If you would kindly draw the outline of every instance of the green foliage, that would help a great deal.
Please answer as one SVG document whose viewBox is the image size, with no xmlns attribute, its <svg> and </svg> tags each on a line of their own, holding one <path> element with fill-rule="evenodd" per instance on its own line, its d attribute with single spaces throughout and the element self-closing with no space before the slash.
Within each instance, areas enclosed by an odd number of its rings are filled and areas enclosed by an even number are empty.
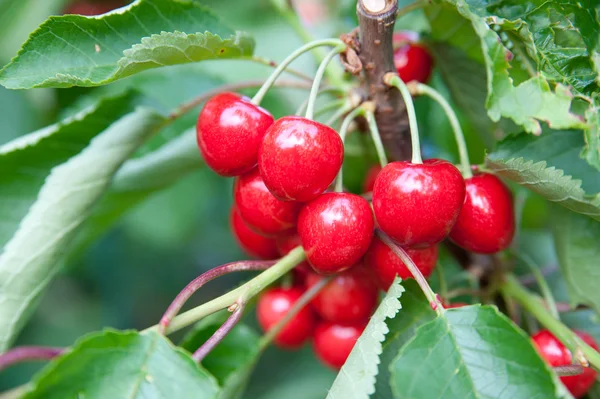
<svg viewBox="0 0 600 399">
<path fill-rule="evenodd" d="M 133 331 L 125 332 L 107 330 L 101 333 L 92 334 L 79 340 L 70 351 L 53 361 L 35 378 L 31 389 L 23 399 L 58 399 L 82 397 L 96 399 L 110 398 L 114 399 L 153 398 L 209 399 L 217 397 L 218 387 L 214 378 L 192 360 L 188 353 L 174 346 L 163 337 L 155 332 L 141 334 Z"/>
<path fill-rule="evenodd" d="M 254 47 L 253 40 L 243 34 L 234 32 L 224 26 L 213 13 L 190 0 L 138 0 L 124 10 L 99 17 L 86 17 L 70 15 L 50 18 L 32 34 L 19 53 L 0 73 L 0 84 L 12 89 L 47 87 L 95 86 L 108 83 L 150 68 L 213 59 L 232 58 L 251 55 Z"/>
</svg>

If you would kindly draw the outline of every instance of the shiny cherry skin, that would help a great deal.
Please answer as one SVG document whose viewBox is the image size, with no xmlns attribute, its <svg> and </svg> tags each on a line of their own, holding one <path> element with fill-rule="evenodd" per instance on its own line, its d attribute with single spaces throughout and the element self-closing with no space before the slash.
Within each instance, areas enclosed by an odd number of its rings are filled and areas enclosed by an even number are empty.
<svg viewBox="0 0 600 399">
<path fill-rule="evenodd" d="M 318 315 L 325 320 L 337 323 L 351 323 L 368 320 L 376 308 L 378 300 L 378 289 L 369 272 L 361 265 L 357 265 L 337 275 L 312 299 L 310 303 Z M 323 277 L 314 273 L 310 273 L 307 277 L 306 281 L 307 289 L 318 283 Z"/>
<path fill-rule="evenodd" d="M 290 201 L 281 201 L 274 197 L 265 185 L 261 176 L 256 167 L 253 170 L 237 178 L 234 188 L 234 198 L 237 210 L 242 218 L 250 228 L 263 235 L 268 236 L 274 236 L 293 231 L 302 205 L 301 203 Z"/>
<path fill-rule="evenodd" d="M 397 243 L 404 248 L 429 247 L 443 240 L 449 233 L 457 219 L 465 199 L 465 183 L 459 170 L 452 164 L 446 161 L 437 159 L 424 160 L 423 164 L 415 164 L 404 161 L 390 163 L 383 168 L 377 177 L 373 191 L 373 207 L 376 219 L 381 229 L 386 233 Z"/>
<path fill-rule="evenodd" d="M 98 0 L 94 1 L 86 0 L 79 0 L 73 2 L 65 9 L 64 14 L 76 14 L 86 16 L 94 16 L 104 14 L 109 12 L 117 8 L 123 7 L 127 2 L 120 0 L 104 0 L 100 1 Z"/>
<path fill-rule="evenodd" d="M 394 46 L 394 63 L 398 74 L 404 82 L 417 81 L 421 83 L 426 83 L 430 78 L 433 66 L 433 59 L 427 48 L 420 44 L 416 43 L 418 36 L 412 32 L 408 33 L 396 33 L 393 38 Z"/>
<path fill-rule="evenodd" d="M 263 236 L 251 230 L 243 220 L 235 208 L 232 208 L 230 216 L 230 222 L 233 234 L 239 245 L 251 256 L 256 258 L 268 260 L 273 259 L 277 259 L 279 256 L 275 240 L 271 238 Z"/>
<path fill-rule="evenodd" d="M 297 287 L 292 287 L 288 288 L 275 288 L 268 290 L 260 297 L 257 307 L 257 315 L 258 321 L 263 331 L 267 331 L 279 322 L 299 299 L 303 294 L 303 290 Z M 315 314 L 310 306 L 306 306 L 294 316 L 275 338 L 275 343 L 281 347 L 291 349 L 298 348 L 311 337 L 317 321 Z"/>
<path fill-rule="evenodd" d="M 337 175 L 342 165 L 344 153 L 343 144 L 337 132 L 327 126 L 305 118 L 294 116 L 288 116 L 279 119 L 270 127 L 259 149 L 258 160 L 259 169 L 266 185 L 276 198 L 282 200 L 307 202 L 322 194 L 333 181 Z"/>
<path fill-rule="evenodd" d="M 363 192 L 367 193 L 372 191 L 377 177 L 382 168 L 381 167 L 380 165 L 373 165 L 368 171 L 365 178 L 363 185 Z"/>
<path fill-rule="evenodd" d="M 560 366 L 570 365 L 573 361 L 571 352 L 550 332 L 546 330 L 542 330 L 532 337 L 533 342 L 542 357 L 553 367 Z M 575 376 L 566 376 L 560 377 L 561 381 L 569 391 L 575 398 L 581 398 L 587 393 L 594 383 L 597 373 L 593 368 L 589 367 L 584 369 L 583 373 Z M 586 333 L 579 331 L 574 332 L 585 342 L 597 351 L 599 348 L 593 337 Z"/>
<path fill-rule="evenodd" d="M 276 244 L 280 255 L 283 256 L 287 255 L 290 251 L 299 246 L 301 246 L 301 241 L 299 236 L 296 231 L 295 233 L 280 236 L 276 237 Z M 304 274 L 306 274 L 313 271 L 310 265 L 307 261 L 303 261 L 294 268 L 294 271 L 298 271 Z"/>
<path fill-rule="evenodd" d="M 385 243 L 375 236 L 364 258 L 364 264 L 372 271 L 378 285 L 382 290 L 387 291 L 392 283 L 396 275 L 405 280 L 413 277 L 409 270 L 402 261 Z M 426 279 L 430 276 L 436 265 L 438 258 L 438 246 L 434 245 L 430 247 L 419 249 L 404 249 L 424 276 Z"/>
<path fill-rule="evenodd" d="M 515 231 L 515 218 L 512 194 L 506 185 L 496 176 L 488 173 L 481 173 L 465 180 L 466 188 L 466 199 L 456 223 L 450 233 L 450 237 L 457 245 L 471 252 L 486 254 L 494 253 L 505 249 L 511 244 Z"/>
<path fill-rule="evenodd" d="M 325 193 L 304 206 L 299 214 L 297 229 L 308 260 L 315 271 L 321 274 L 331 274 L 340 272 L 356 264 L 367 250 L 372 239 L 374 227 L 374 219 L 368 202 L 363 198 L 357 195 L 346 193 Z"/>
<path fill-rule="evenodd" d="M 274 119 L 268 111 L 252 103 L 249 98 L 233 93 L 227 92 L 216 95 L 207 101 L 198 118 L 196 129 L 198 145 L 206 163 L 213 170 L 221 176 L 237 176 L 247 172 L 256 166 L 259 147 L 267 130 L 273 123 Z"/>
<path fill-rule="evenodd" d="M 324 321 L 318 324 L 314 332 L 313 347 L 315 353 L 320 360 L 327 365 L 335 369 L 340 369 L 343 365 L 351 352 L 358 339 L 366 327 L 366 323 L 344 324 L 338 324 Z"/>
</svg>

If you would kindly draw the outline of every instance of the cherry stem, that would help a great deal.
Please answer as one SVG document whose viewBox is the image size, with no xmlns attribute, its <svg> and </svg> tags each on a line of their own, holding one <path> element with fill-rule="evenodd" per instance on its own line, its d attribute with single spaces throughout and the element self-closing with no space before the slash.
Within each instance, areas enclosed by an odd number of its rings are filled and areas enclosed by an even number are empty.
<svg viewBox="0 0 600 399">
<path fill-rule="evenodd" d="M 314 117 L 314 110 L 316 101 L 319 91 L 319 87 L 323 78 L 328 65 L 333 59 L 337 55 L 346 49 L 346 45 L 343 43 L 337 45 L 334 49 L 330 51 L 318 67 L 309 96 L 308 100 L 307 109 L 305 117 L 312 120 Z"/>
<path fill-rule="evenodd" d="M 443 316 L 445 310 L 438 295 L 430 287 L 426 279 L 407 253 L 405 250 L 393 242 L 390 237 L 381 230 L 377 229 L 376 233 L 381 240 L 390 248 L 395 255 L 399 257 L 409 270 L 424 294 L 430 303 L 431 306 L 439 316 Z"/>
<path fill-rule="evenodd" d="M 332 127 L 333 124 L 345 114 L 352 110 L 355 107 L 348 101 L 346 101 L 343 106 L 342 106 L 324 123 L 327 125 Z"/>
<path fill-rule="evenodd" d="M 235 307 L 231 315 L 215 332 L 206 342 L 195 351 L 192 357 L 195 361 L 199 363 L 216 347 L 235 326 L 241 319 L 245 308 L 245 304 L 243 300 L 238 300 L 233 306 Z"/>
<path fill-rule="evenodd" d="M 319 91 L 319 95 L 325 94 L 328 93 L 338 93 L 342 94 L 344 93 L 342 89 L 331 87 L 326 87 L 328 88 L 324 88 Z M 295 113 L 296 116 L 299 116 L 305 113 L 306 111 L 309 99 L 307 98 L 298 108 Z M 312 89 L 312 85 L 311 83 L 311 87 Z"/>
<path fill-rule="evenodd" d="M 530 313 L 561 342 L 570 350 L 576 360 L 584 366 L 588 366 L 588 360 L 595 368 L 600 370 L 600 354 L 593 348 L 586 343 L 571 330 L 559 320 L 552 316 L 548 311 L 543 300 L 538 296 L 530 292 L 523 287 L 513 275 L 508 275 L 500 287 L 501 292 L 515 299 L 526 310 Z"/>
<path fill-rule="evenodd" d="M 251 101 L 255 104 L 259 106 L 264 97 L 280 75 L 286 69 L 289 64 L 301 55 L 314 48 L 322 46 L 339 46 L 344 43 L 338 39 L 326 39 L 320 40 L 313 41 L 304 45 L 293 52 L 283 61 L 279 65 L 273 72 L 255 95 Z M 313 89 L 314 87 L 314 81 L 313 83 Z"/>
<path fill-rule="evenodd" d="M 269 67 L 275 68 L 279 65 L 275 61 L 267 59 L 263 57 L 251 56 L 252 57 L 243 58 L 241 59 L 254 62 Z M 288 67 L 286 67 L 285 70 L 286 73 L 293 75 L 299 78 L 312 83 L 312 78 L 304 73 Z"/>
<path fill-rule="evenodd" d="M 346 100 L 342 99 L 338 99 L 325 104 L 321 107 L 315 113 L 315 117 L 317 117 L 327 113 L 333 110 L 337 110 L 341 107 L 342 107 L 347 103 Z"/>
<path fill-rule="evenodd" d="M 259 342 L 259 350 L 263 351 L 285 327 L 289 321 L 299 313 L 330 281 L 333 277 L 325 277 L 319 281 L 303 293 L 303 295 L 295 302 L 282 319 L 278 321 L 275 325 L 266 332 Z"/>
<path fill-rule="evenodd" d="M 170 323 L 190 297 L 208 282 L 216 278 L 233 272 L 244 271 L 250 271 L 265 270 L 276 263 L 273 261 L 241 261 L 226 264 L 216 267 L 204 273 L 193 280 L 180 292 L 169 306 L 162 317 L 158 325 L 158 333 L 164 334 Z"/>
<path fill-rule="evenodd" d="M 366 111 L 361 105 L 350 112 L 344 119 L 341 126 L 339 133 L 342 143 L 344 142 L 349 129 L 350 125 L 354 120 L 357 116 L 364 115 Z M 335 192 L 343 192 L 343 165 L 338 173 L 334 189 Z"/>
<path fill-rule="evenodd" d="M 384 75 L 384 83 L 389 86 L 397 88 L 400 92 L 405 103 L 411 132 L 412 152 L 412 158 L 411 162 L 415 164 L 421 164 L 423 163 L 421 154 L 419 134 L 416 114 L 412 98 L 409 89 L 396 73 L 389 72 Z"/>
<path fill-rule="evenodd" d="M 51 360 L 60 355 L 66 350 L 64 348 L 33 346 L 23 346 L 14 348 L 0 355 L 0 371 L 19 363 L 33 361 L 40 361 Z"/>
<path fill-rule="evenodd" d="M 375 146 L 379 161 L 382 168 L 388 164 L 388 160 L 385 151 L 385 149 L 380 136 L 378 127 L 375 119 L 374 112 L 369 109 L 366 113 L 366 117 L 372 139 Z"/>
<path fill-rule="evenodd" d="M 417 95 L 426 95 L 438 103 L 443 109 L 450 123 L 453 130 L 458 149 L 462 172 L 464 178 L 469 178 L 473 176 L 469 159 L 466 143 L 463 132 L 456 114 L 446 99 L 437 91 L 431 87 L 421 83 L 415 82 L 411 82 L 407 85 L 411 93 Z"/>
</svg>

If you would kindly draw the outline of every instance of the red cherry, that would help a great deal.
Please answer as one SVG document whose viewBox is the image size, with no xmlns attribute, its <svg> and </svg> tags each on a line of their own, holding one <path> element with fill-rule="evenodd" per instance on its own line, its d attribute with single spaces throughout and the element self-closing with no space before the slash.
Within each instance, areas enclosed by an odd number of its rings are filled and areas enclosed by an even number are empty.
<svg viewBox="0 0 600 399">
<path fill-rule="evenodd" d="M 298 232 L 308 260 L 314 270 L 322 274 L 329 274 L 341 272 L 357 263 L 367 250 L 373 235 L 374 223 L 372 212 L 368 202 L 360 196 L 347 193 L 326 193 L 305 205 L 300 214 L 298 221 Z"/>
<path fill-rule="evenodd" d="M 409 82 L 415 80 L 422 83 L 426 83 L 429 79 L 432 71 L 433 60 L 428 50 L 423 46 L 414 42 L 418 39 L 418 35 L 409 35 L 400 33 L 393 36 L 394 44 L 396 44 L 394 52 L 394 63 L 398 74 L 404 82 Z"/>
<path fill-rule="evenodd" d="M 291 231 L 295 226 L 302 204 L 296 202 L 286 201 L 280 201 L 272 195 L 265 185 L 262 178 L 259 173 L 257 167 L 251 171 L 237 178 L 234 188 L 234 197 L 236 206 L 240 215 L 250 228 L 263 235 L 271 236 Z"/>
<path fill-rule="evenodd" d="M 305 118 L 294 116 L 288 116 L 279 119 L 269 128 L 260 147 L 258 157 L 259 169 L 266 185 L 274 196 L 282 200 L 293 200 L 306 202 L 322 194 L 333 181 L 340 170 L 343 160 L 343 144 L 337 132 L 327 126 Z"/>
<path fill-rule="evenodd" d="M 87 16 L 94 16 L 104 14 L 121 7 L 125 5 L 125 2 L 121 0 L 107 0 L 99 1 L 79 0 L 72 3 L 65 9 L 64 14 L 75 14 Z"/>
<path fill-rule="evenodd" d="M 381 167 L 380 165 L 373 165 L 368 171 L 365 178 L 363 185 L 363 192 L 368 192 L 372 191 L 377 177 L 382 168 Z"/>
<path fill-rule="evenodd" d="M 465 199 L 465 183 L 459 170 L 449 162 L 437 159 L 430 159 L 421 164 L 415 164 L 404 161 L 391 163 L 382 169 L 377 178 L 373 191 L 373 209 L 380 228 L 402 247 L 428 247 L 441 241 L 447 236 L 457 219 Z"/>
<path fill-rule="evenodd" d="M 512 195 L 510 191 L 498 177 L 488 173 L 482 173 L 465 180 L 466 188 L 466 199 L 456 223 L 450 233 L 450 237 L 456 244 L 465 249 L 472 252 L 488 254 L 497 252 L 506 249 L 510 244 L 514 236 L 515 228 L 515 219 Z"/>
<path fill-rule="evenodd" d="M 365 265 L 372 270 L 376 281 L 381 289 L 387 291 L 392 283 L 396 275 L 405 280 L 413 277 L 409 270 L 402 261 L 385 243 L 376 236 L 373 239 L 364 259 Z M 421 249 L 405 249 L 405 250 L 421 272 L 427 278 L 430 276 L 436 265 L 438 257 L 438 245 L 433 246 Z"/>
<path fill-rule="evenodd" d="M 350 323 L 367 320 L 370 317 L 377 306 L 378 296 L 378 289 L 369 272 L 361 265 L 358 265 L 336 276 L 312 299 L 311 304 L 317 313 L 325 320 L 338 323 Z M 311 287 L 318 283 L 323 277 L 313 273 L 309 273 L 306 280 L 307 288 Z"/>
<path fill-rule="evenodd" d="M 268 128 L 273 124 L 274 119 L 268 111 L 252 103 L 250 99 L 234 93 L 222 93 L 214 96 L 206 103 L 198 118 L 196 129 L 199 148 L 208 166 L 221 176 L 237 176 L 249 171 L 257 164 L 258 149 Z"/>
<path fill-rule="evenodd" d="M 533 342 L 544 359 L 553 367 L 571 365 L 573 361 L 571 352 L 557 339 L 548 330 L 542 330 L 532 337 Z M 597 373 L 593 368 L 589 367 L 584 369 L 583 373 L 575 376 L 564 376 L 559 378 L 565 386 L 574 397 L 581 398 L 587 393 L 594 383 Z M 579 331 L 574 332 L 585 342 L 597 351 L 599 350 L 598 346 L 593 338 L 586 333 Z"/>
<path fill-rule="evenodd" d="M 231 227 L 237 242 L 248 254 L 254 257 L 264 259 L 275 259 L 279 257 L 275 241 L 274 239 L 266 237 L 256 233 L 250 229 L 242 219 L 236 209 L 232 208 L 230 219 Z"/>
<path fill-rule="evenodd" d="M 340 369 L 345 362 L 361 334 L 366 326 L 364 323 L 345 325 L 341 324 L 336 324 L 329 322 L 323 322 L 316 326 L 314 334 L 314 350 L 318 358 L 327 365 L 335 369 Z"/>
<path fill-rule="evenodd" d="M 260 297 L 257 307 L 257 313 L 258 321 L 264 331 L 267 331 L 280 321 L 294 304 L 303 295 L 303 290 L 297 287 L 285 288 L 276 288 L 268 290 Z M 282 347 L 291 349 L 300 347 L 312 334 L 316 322 L 316 318 L 313 311 L 309 306 L 304 306 L 287 324 L 275 338 L 275 343 Z"/>
<path fill-rule="evenodd" d="M 296 232 L 292 234 L 280 236 L 276 238 L 276 243 L 278 251 L 281 256 L 285 256 L 296 247 L 301 246 L 301 242 L 300 238 Z M 298 271 L 304 274 L 306 274 L 313 271 L 310 266 L 307 261 L 303 261 L 294 268 L 294 271 Z"/>
</svg>

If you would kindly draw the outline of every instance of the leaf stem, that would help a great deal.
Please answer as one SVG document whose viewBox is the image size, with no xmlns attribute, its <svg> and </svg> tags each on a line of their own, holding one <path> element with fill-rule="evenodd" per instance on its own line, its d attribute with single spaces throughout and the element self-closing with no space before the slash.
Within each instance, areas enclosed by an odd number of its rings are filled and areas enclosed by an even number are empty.
<svg viewBox="0 0 600 399">
<path fill-rule="evenodd" d="M 0 371 L 5 369 L 15 364 L 26 362 L 51 360 L 60 355 L 65 351 L 65 348 L 34 346 L 23 346 L 14 348 L 0 355 Z"/>
<path fill-rule="evenodd" d="M 342 142 L 344 142 L 349 129 L 350 125 L 355 118 L 361 115 L 365 115 L 365 110 L 361 105 L 350 112 L 344 119 L 341 126 L 339 133 Z M 343 192 L 343 166 L 337 175 L 334 190 L 336 192 Z"/>
<path fill-rule="evenodd" d="M 384 75 L 384 83 L 389 86 L 397 88 L 400 92 L 405 103 L 410 126 L 412 147 L 412 163 L 419 164 L 423 163 L 421 155 L 419 133 L 415 109 L 409 89 L 396 73 L 389 72 Z"/>
<path fill-rule="evenodd" d="M 572 331 L 560 321 L 553 317 L 547 310 L 542 299 L 536 295 L 531 293 L 521 286 L 516 278 L 512 275 L 508 275 L 505 282 L 500 287 L 500 291 L 515 299 L 526 310 L 530 313 L 559 340 L 570 350 L 574 358 L 579 361 L 585 366 L 588 360 L 595 368 L 600 370 L 600 355 L 597 351 L 587 344 Z"/>
<path fill-rule="evenodd" d="M 332 50 L 328 53 L 324 60 L 320 64 L 315 76 L 311 90 L 309 96 L 306 113 L 305 117 L 312 120 L 314 116 L 314 109 L 319 90 L 320 85 L 325 73 L 326 69 L 328 65 L 333 59 L 337 55 L 345 49 L 346 45 L 342 43 L 338 45 Z"/>
<path fill-rule="evenodd" d="M 374 112 L 369 109 L 366 113 L 366 117 L 372 139 L 376 149 L 377 154 L 380 164 L 382 168 L 386 166 L 388 161 L 382 141 L 380 136 L 378 127 L 375 119 Z"/>
<path fill-rule="evenodd" d="M 381 230 L 377 229 L 376 233 L 381 240 L 390 248 L 395 255 L 399 257 L 409 270 L 424 294 L 430 303 L 431 306 L 440 317 L 444 314 L 445 310 L 438 295 L 432 290 L 427 281 L 405 250 L 393 242 L 390 237 Z"/>
<path fill-rule="evenodd" d="M 324 46 L 338 46 L 344 43 L 338 39 L 324 39 L 310 42 L 297 49 L 293 52 L 283 61 L 279 65 L 268 78 L 263 85 L 252 99 L 252 103 L 259 105 L 268 91 L 277 79 L 289 64 L 301 55 L 314 48 Z M 313 86 L 314 88 L 314 81 Z"/>
<path fill-rule="evenodd" d="M 467 147 L 463 132 L 455 112 L 447 101 L 440 93 L 431 87 L 421 83 L 415 82 L 410 82 L 407 86 L 411 93 L 418 95 L 426 95 L 438 103 L 444 110 L 453 130 L 459 153 L 462 172 L 464 178 L 469 178 L 473 176 L 468 155 Z"/>
</svg>

